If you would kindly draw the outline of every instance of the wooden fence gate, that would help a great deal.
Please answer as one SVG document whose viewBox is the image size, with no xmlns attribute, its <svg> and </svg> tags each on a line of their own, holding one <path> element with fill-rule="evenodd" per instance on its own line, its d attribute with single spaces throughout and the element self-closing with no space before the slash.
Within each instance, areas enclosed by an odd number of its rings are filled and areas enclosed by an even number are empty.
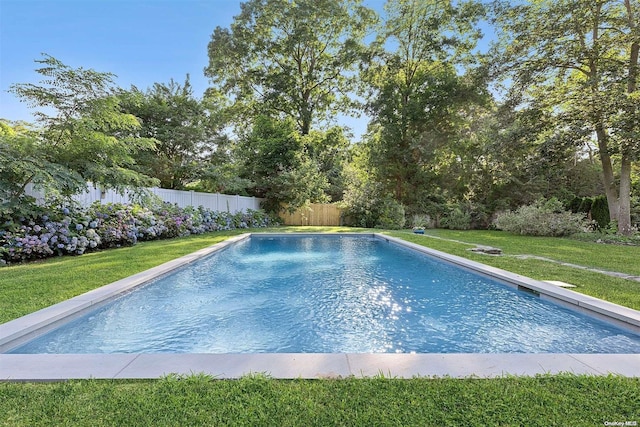
<svg viewBox="0 0 640 427">
<path fill-rule="evenodd" d="M 286 211 L 280 213 L 280 217 L 284 222 L 285 225 L 321 226 L 337 226 L 341 225 L 341 211 L 335 204 L 319 204 L 313 203 L 308 206 L 300 208 L 292 214 L 291 214 Z"/>
</svg>

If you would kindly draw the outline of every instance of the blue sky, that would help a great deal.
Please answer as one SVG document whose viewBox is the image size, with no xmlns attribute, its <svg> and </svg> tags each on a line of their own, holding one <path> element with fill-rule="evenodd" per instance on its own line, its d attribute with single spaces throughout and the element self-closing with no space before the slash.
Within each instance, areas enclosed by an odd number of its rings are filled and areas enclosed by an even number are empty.
<svg viewBox="0 0 640 427">
<path fill-rule="evenodd" d="M 233 18 L 240 10 L 240 2 L 234 0 L 0 0 L 0 118 L 30 120 L 29 109 L 6 91 L 12 83 L 39 82 L 40 76 L 34 71 L 37 66 L 33 61 L 41 58 L 41 53 L 46 53 L 73 67 L 82 67 L 117 74 L 116 84 L 127 89 L 133 84 L 142 89 L 149 87 L 155 82 L 167 82 L 172 78 L 182 83 L 189 72 L 196 96 L 202 95 L 207 85 L 203 70 L 207 63 L 207 44 L 216 25 L 229 26 Z"/>
<path fill-rule="evenodd" d="M 10 84 L 38 82 L 41 76 L 34 71 L 38 65 L 33 61 L 42 58 L 42 53 L 49 54 L 69 66 L 88 68 L 117 75 L 116 84 L 124 89 L 134 85 L 143 90 L 157 82 L 166 83 L 172 78 L 181 83 L 189 73 L 195 96 L 201 97 L 208 84 L 203 71 L 208 62 L 207 45 L 216 26 L 228 27 L 240 12 L 240 0 L 0 0 L 0 119 L 32 121 L 31 110 L 8 91 Z M 363 133 L 367 120 L 356 121 L 345 118 L 345 124 L 352 126 L 356 134 Z M 380 10 L 384 0 L 368 0 L 363 3 Z"/>
</svg>

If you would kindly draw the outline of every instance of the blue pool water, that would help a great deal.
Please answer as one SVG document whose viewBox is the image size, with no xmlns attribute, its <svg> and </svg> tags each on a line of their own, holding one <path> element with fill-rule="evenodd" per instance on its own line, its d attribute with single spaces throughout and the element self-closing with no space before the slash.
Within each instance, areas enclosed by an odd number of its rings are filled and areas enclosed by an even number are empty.
<svg viewBox="0 0 640 427">
<path fill-rule="evenodd" d="M 224 353 L 263 352 L 370 353 L 375 352 L 462 353 L 640 353 L 640 337 L 542 300 L 537 297 L 468 271 L 374 238 L 345 236 L 283 237 L 254 236 L 155 281 L 16 349 L 11 353 Z"/>
</svg>

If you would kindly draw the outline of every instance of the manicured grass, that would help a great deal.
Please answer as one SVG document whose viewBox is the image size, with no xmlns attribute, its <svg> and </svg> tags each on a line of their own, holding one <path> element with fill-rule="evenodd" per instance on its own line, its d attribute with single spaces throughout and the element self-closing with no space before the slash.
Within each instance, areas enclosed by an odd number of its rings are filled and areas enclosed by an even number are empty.
<svg viewBox="0 0 640 427">
<path fill-rule="evenodd" d="M 0 424 L 8 426 L 48 426 L 52 425 L 95 426 L 227 426 L 490 426 L 494 425 L 559 426 L 595 426 L 610 422 L 639 421 L 640 379 L 613 377 L 604 378 L 566 375 L 528 378 L 472 379 L 421 379 L 403 380 L 382 378 L 334 380 L 275 380 L 262 377 L 248 377 L 238 380 L 218 381 L 198 375 L 187 377 L 169 377 L 155 381 L 100 381 L 94 380 L 33 384 L 0 383 Z"/>
<path fill-rule="evenodd" d="M 439 237 L 501 248 L 506 255 L 524 254 L 535 255 L 575 264 L 593 267 L 605 270 L 622 272 L 632 275 L 640 276 L 640 263 L 638 259 L 640 255 L 640 246 L 614 245 L 580 241 L 569 238 L 537 237 L 524 236 L 498 231 L 476 230 L 465 231 L 445 230 L 426 230 L 427 234 Z"/>
<path fill-rule="evenodd" d="M 402 379 L 284 380 L 250 377 L 239 380 L 213 380 L 207 376 L 171 377 L 153 381 L 120 381 L 86 380 L 51 383 L 0 383 L 0 426 L 47 426 L 51 425 L 104 426 L 134 425 L 139 426 L 226 425 L 268 426 L 333 425 L 393 426 L 400 425 L 518 425 L 537 426 L 560 425 L 602 425 L 606 422 L 640 421 L 640 378 L 576 376 L 566 375 L 529 377 L 513 377 L 493 379 Z M 177 239 L 142 243 L 135 246 L 69 258 L 60 258 L 0 269 L 0 323 L 4 322 L 210 245 L 243 232 L 235 231 Z M 494 232 L 457 232 L 427 230 L 442 237 L 478 244 L 500 247 L 507 255 L 532 254 L 569 262 L 637 274 L 639 248 L 611 246 L 560 239 L 527 238 Z M 579 285 L 577 290 L 640 309 L 640 284 L 535 260 L 484 256 L 468 252 L 469 245 L 416 235 L 399 230 L 388 234 L 535 278 L 561 280 Z M 297 231 L 372 231 L 333 227 L 287 227 L 264 231 L 292 232 Z"/>
</svg>

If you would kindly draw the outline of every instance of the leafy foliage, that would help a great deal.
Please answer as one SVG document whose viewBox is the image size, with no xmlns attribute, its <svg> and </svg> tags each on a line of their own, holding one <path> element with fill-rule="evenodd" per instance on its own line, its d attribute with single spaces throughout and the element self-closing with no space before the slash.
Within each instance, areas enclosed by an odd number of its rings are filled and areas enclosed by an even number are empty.
<svg viewBox="0 0 640 427">
<path fill-rule="evenodd" d="M 404 207 L 389 194 L 385 194 L 384 190 L 380 184 L 374 181 L 367 180 L 356 185 L 351 185 L 345 193 L 343 202 L 341 203 L 344 209 L 345 222 L 350 225 L 359 227 L 374 228 L 399 229 L 403 227 L 405 223 L 405 212 Z"/>
<path fill-rule="evenodd" d="M 208 46 L 209 64 L 204 73 L 213 81 L 217 91 L 236 100 L 236 108 L 256 114 L 281 114 L 294 120 L 300 133 L 306 136 L 317 121 L 329 119 L 335 112 L 348 110 L 351 103 L 347 94 L 359 83 L 355 72 L 363 50 L 362 40 L 376 18 L 374 12 L 360 5 L 360 0 L 304 0 L 293 2 L 285 0 L 251 0 L 241 4 L 242 12 L 235 17 L 230 29 L 216 27 Z"/>
<path fill-rule="evenodd" d="M 30 83 L 12 85 L 10 91 L 33 107 L 41 109 L 34 113 L 43 128 L 38 137 L 38 156 L 59 170 L 69 171 L 87 181 L 110 188 L 122 189 L 126 186 L 152 186 L 156 181 L 134 170 L 134 155 L 138 150 L 153 147 L 153 142 L 148 139 L 135 137 L 140 125 L 134 116 L 120 112 L 120 101 L 115 95 L 112 74 L 70 67 L 46 54 L 43 59 L 35 61 L 44 66 L 36 71 L 44 77 L 40 85 Z M 54 111 L 50 115 L 44 111 Z"/>
<path fill-rule="evenodd" d="M 442 219 L 440 224 L 444 228 L 456 230 L 466 230 L 471 228 L 471 217 L 470 213 L 464 211 L 460 207 L 456 206 L 449 213 L 449 214 Z"/>
<path fill-rule="evenodd" d="M 483 102 L 483 83 L 473 72 L 461 77 L 456 67 L 471 59 L 470 52 L 478 35 L 474 27 L 482 10 L 473 3 L 462 3 L 455 6 L 448 2 L 427 1 L 415 2 L 397 0 L 386 3 L 388 18 L 385 31 L 379 38 L 380 53 L 367 70 L 365 76 L 370 88 L 367 111 L 372 117 L 371 133 L 367 142 L 370 146 L 370 163 L 376 173 L 376 179 L 403 204 L 414 207 L 439 186 L 439 168 L 434 165 L 442 163 L 441 156 L 448 156 L 461 128 L 463 112 L 470 104 Z M 390 44 L 396 48 L 392 51 L 385 51 L 382 47 Z"/>
<path fill-rule="evenodd" d="M 344 129 L 340 127 L 333 127 L 325 131 L 321 131 L 313 130 L 302 138 L 304 149 L 311 161 L 317 165 L 319 173 L 325 176 L 329 185 L 325 188 L 325 193 L 332 202 L 338 201 L 342 200 L 345 187 L 345 182 L 344 171 L 349 159 L 349 141 Z"/>
<path fill-rule="evenodd" d="M 141 150 L 135 154 L 136 169 L 145 174 L 158 179 L 162 188 L 177 189 L 184 189 L 185 185 L 197 179 L 207 152 L 213 151 L 215 140 L 220 138 L 215 107 L 211 102 L 200 101 L 194 97 L 188 74 L 182 85 L 172 80 L 167 84 L 156 83 L 144 92 L 134 87 L 127 91 L 122 91 L 118 94 L 123 112 L 134 115 L 141 123 L 137 134 L 142 137 L 155 140 L 155 146 Z"/>
<path fill-rule="evenodd" d="M 607 228 L 611 220 L 606 199 L 607 198 L 603 196 L 599 196 L 594 199 L 590 209 L 591 217 L 597 224 L 598 228 L 603 229 Z"/>
<path fill-rule="evenodd" d="M 322 202 L 328 200 L 324 192 L 328 184 L 325 176 L 320 173 L 316 164 L 306 155 L 302 139 L 296 130 L 292 119 L 278 120 L 263 116 L 259 116 L 256 120 L 251 133 L 239 143 L 237 156 L 242 160 L 241 177 L 249 180 L 254 183 L 252 190 L 254 196 L 265 198 L 264 208 L 270 212 L 278 212 L 287 204 L 292 211 L 308 202 Z"/>
<path fill-rule="evenodd" d="M 42 144 L 36 132 L 29 130 L 18 125 L 14 127 L 7 123 L 0 121 L 2 128 L 0 132 L 0 222 L 10 227 L 17 218 L 26 217 L 32 217 L 40 211 L 34 198 L 25 194 L 26 189 L 29 184 L 52 195 L 71 194 L 77 192 L 85 187 L 85 182 L 78 174 L 59 164 L 49 161 L 42 150 Z"/>
<path fill-rule="evenodd" d="M 514 5 L 509 1 L 496 2 L 496 21 L 500 29 L 500 43 L 496 48 L 493 64 L 497 66 L 497 71 L 511 81 L 509 99 L 516 105 L 540 104 L 548 111 L 553 111 L 558 121 L 558 129 L 565 129 L 577 137 L 574 142 L 581 143 L 592 134 L 596 136 L 604 186 L 611 218 L 619 221 L 622 234 L 631 234 L 630 208 L 630 194 L 632 162 L 637 159 L 639 126 L 637 105 L 639 73 L 640 27 L 637 22 L 638 2 L 610 0 L 545 0 Z M 619 163 L 612 160 L 617 155 L 621 156 Z"/>
<path fill-rule="evenodd" d="M 498 215 L 495 221 L 495 226 L 499 229 L 523 235 L 536 236 L 566 236 L 575 234 L 583 231 L 589 227 L 583 214 L 576 214 L 571 212 L 565 211 L 562 203 L 556 199 L 552 199 L 547 201 L 540 200 L 529 206 L 522 206 L 515 211 L 506 212 Z"/>
</svg>

